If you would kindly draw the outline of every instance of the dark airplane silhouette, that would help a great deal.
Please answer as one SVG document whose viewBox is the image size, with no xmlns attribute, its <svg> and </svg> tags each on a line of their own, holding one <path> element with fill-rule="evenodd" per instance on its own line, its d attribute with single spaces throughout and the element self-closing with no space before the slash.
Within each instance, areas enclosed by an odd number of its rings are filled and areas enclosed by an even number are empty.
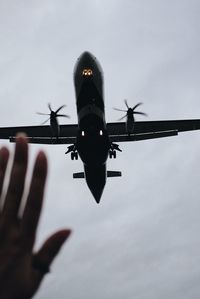
<svg viewBox="0 0 200 299">
<path fill-rule="evenodd" d="M 115 142 L 126 142 L 165 137 L 178 135 L 179 132 L 200 129 L 200 119 L 186 120 L 146 121 L 135 121 L 134 114 L 140 114 L 145 115 L 145 113 L 136 111 L 136 109 L 141 103 L 136 104 L 133 108 L 129 107 L 125 99 L 127 110 L 123 110 L 127 114 L 122 118 L 126 118 L 126 122 L 120 122 L 106 123 L 103 92 L 103 72 L 96 58 L 90 52 L 84 52 L 79 58 L 76 64 L 74 72 L 74 80 L 78 120 L 78 124 L 59 125 L 57 121 L 58 113 L 63 106 L 59 108 L 54 112 L 49 104 L 51 125 L 49 126 L 35 126 L 13 127 L 0 128 L 0 139 L 8 139 L 12 142 L 16 141 L 16 133 L 21 132 L 26 132 L 29 143 L 52 144 L 71 144 L 67 149 L 66 154 L 70 153 L 72 161 L 80 156 L 84 166 L 84 172 L 74 173 L 73 178 L 85 178 L 88 186 L 92 193 L 97 203 L 99 203 L 106 181 L 106 177 L 112 177 L 121 176 L 121 172 L 117 171 L 107 171 L 106 166 L 107 157 L 116 158 L 116 151 L 121 151 L 119 147 Z"/>
</svg>

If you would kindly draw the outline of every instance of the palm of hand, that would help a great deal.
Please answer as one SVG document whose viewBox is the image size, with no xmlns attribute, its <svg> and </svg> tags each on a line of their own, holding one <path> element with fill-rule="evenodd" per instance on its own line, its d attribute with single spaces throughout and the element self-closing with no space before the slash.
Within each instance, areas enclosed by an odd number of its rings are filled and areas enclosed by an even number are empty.
<svg viewBox="0 0 200 299">
<path fill-rule="evenodd" d="M 24 189 L 24 185 L 26 173 L 28 149 L 27 143 L 23 137 L 19 137 L 16 146 L 15 154 L 7 192 L 4 199 L 2 193 L 4 178 L 9 155 L 8 149 L 4 148 L 0 149 L 0 203 L 1 207 L 0 214 L 0 299 L 27 299 L 31 298 L 38 288 L 44 276 L 48 271 L 51 263 L 64 242 L 70 234 L 70 230 L 65 230 L 59 231 L 51 236 L 37 253 L 33 255 L 33 248 L 35 240 L 35 236 L 42 205 L 44 189 L 47 171 L 47 162 L 46 157 L 43 152 L 39 153 L 36 160 L 26 204 L 22 215 L 19 217 L 19 209 Z"/>
</svg>

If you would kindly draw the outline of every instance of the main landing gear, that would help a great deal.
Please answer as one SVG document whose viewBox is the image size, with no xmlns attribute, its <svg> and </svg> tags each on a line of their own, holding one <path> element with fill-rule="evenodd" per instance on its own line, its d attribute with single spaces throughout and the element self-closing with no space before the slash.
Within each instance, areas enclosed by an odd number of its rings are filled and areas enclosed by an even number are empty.
<svg viewBox="0 0 200 299">
<path fill-rule="evenodd" d="M 73 151 L 72 153 L 71 151 L 71 160 L 75 160 L 73 159 L 78 160 L 78 152 L 77 151 Z"/>
<path fill-rule="evenodd" d="M 78 153 L 75 145 L 71 145 L 70 147 L 69 145 L 67 152 L 66 150 L 65 154 L 71 153 L 71 160 L 78 160 Z"/>
<path fill-rule="evenodd" d="M 112 158 L 116 159 L 116 150 L 109 150 L 109 158 L 112 159 Z"/>
<path fill-rule="evenodd" d="M 119 152 L 123 151 L 120 149 L 118 144 L 112 143 L 111 142 L 109 153 L 109 158 L 112 159 L 112 158 L 116 159 L 116 151 L 121 151 Z"/>
</svg>

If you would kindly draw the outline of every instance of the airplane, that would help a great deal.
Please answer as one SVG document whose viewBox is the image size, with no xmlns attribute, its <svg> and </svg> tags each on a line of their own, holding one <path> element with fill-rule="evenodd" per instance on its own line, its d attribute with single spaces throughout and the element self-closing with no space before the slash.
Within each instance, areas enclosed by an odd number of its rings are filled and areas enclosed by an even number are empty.
<svg viewBox="0 0 200 299">
<path fill-rule="evenodd" d="M 55 111 L 52 110 L 49 103 L 50 115 L 50 125 L 10 127 L 0 127 L 0 139 L 9 139 L 11 143 L 16 141 L 16 134 L 19 132 L 25 132 L 27 136 L 29 143 L 44 144 L 69 144 L 66 154 L 71 153 L 71 160 L 77 160 L 79 156 L 83 163 L 84 171 L 73 174 L 73 178 L 78 179 L 85 178 L 87 184 L 97 203 L 99 203 L 105 186 L 107 177 L 116 177 L 121 176 L 121 171 L 107 171 L 106 163 L 108 158 L 116 158 L 117 151 L 122 151 L 119 147 L 118 143 L 123 142 L 128 142 L 165 137 L 176 136 L 180 132 L 200 129 L 200 119 L 178 120 L 135 121 L 134 114 L 139 114 L 146 115 L 142 112 L 135 111 L 141 103 L 136 104 L 133 108 L 129 107 L 125 99 L 126 111 L 126 115 L 122 118 L 126 118 L 125 123 L 120 121 L 107 123 L 105 119 L 105 112 L 103 86 L 104 82 L 102 69 L 97 59 L 90 52 L 85 51 L 78 59 L 74 69 L 74 81 L 78 123 L 76 124 L 69 124 L 59 125 L 57 121 L 58 112 L 64 107 L 62 106 Z"/>
</svg>

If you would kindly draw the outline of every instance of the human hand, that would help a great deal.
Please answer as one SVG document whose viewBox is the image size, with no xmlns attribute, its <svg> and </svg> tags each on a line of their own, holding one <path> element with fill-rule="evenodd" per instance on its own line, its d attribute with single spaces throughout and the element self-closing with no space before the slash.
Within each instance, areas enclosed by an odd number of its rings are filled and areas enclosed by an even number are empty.
<svg viewBox="0 0 200 299">
<path fill-rule="evenodd" d="M 4 147 L 0 149 L 0 240 L 0 299 L 29 299 L 34 295 L 40 284 L 44 276 L 49 270 L 50 265 L 63 244 L 70 234 L 70 229 L 62 230 L 57 232 L 47 239 L 47 240 L 37 253 L 33 253 L 33 249 L 38 222 L 42 206 L 44 189 L 47 172 L 47 160 L 44 152 L 39 152 L 36 159 L 33 171 L 32 177 L 25 207 L 22 215 L 18 214 L 24 191 L 28 156 L 28 146 L 24 136 L 19 136 L 16 142 L 15 153 L 7 191 L 5 197 L 2 191 L 9 154 L 8 149 Z"/>
</svg>

